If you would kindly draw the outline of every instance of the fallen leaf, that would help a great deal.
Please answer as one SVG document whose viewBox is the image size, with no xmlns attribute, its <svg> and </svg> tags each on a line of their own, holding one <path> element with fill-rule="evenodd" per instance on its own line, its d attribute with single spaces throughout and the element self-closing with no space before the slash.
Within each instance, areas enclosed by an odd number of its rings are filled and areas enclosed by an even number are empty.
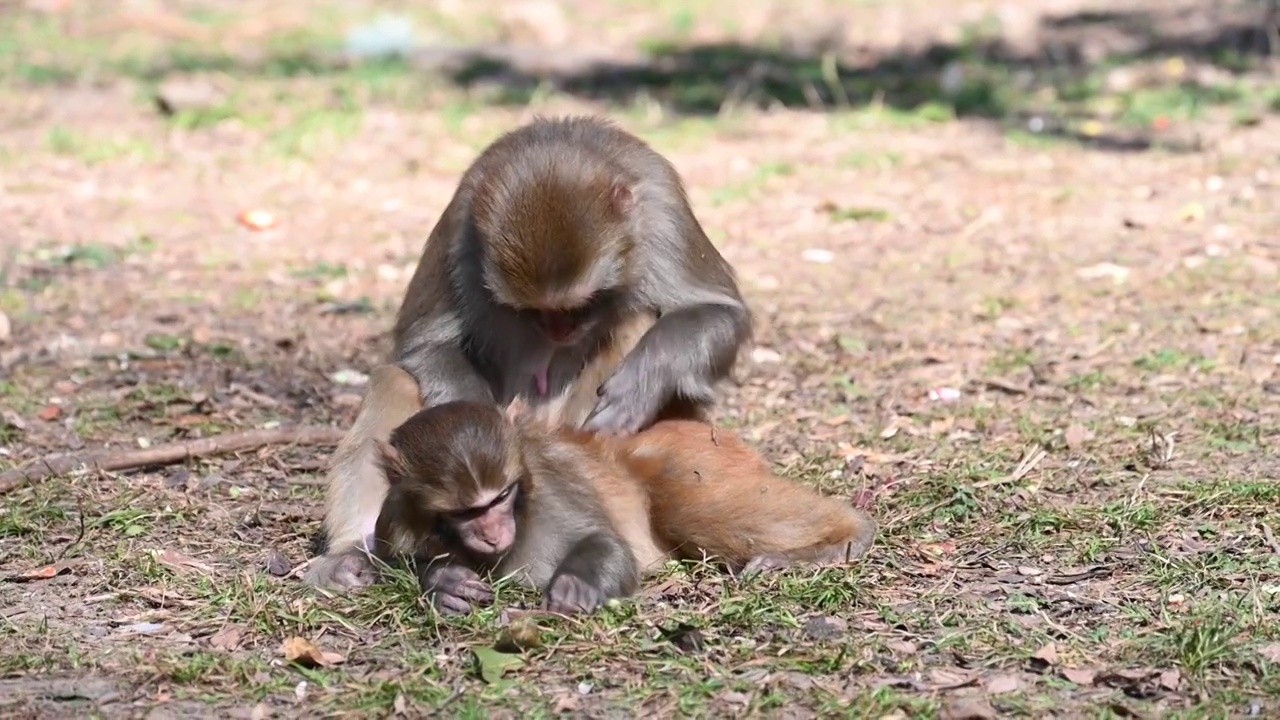
<svg viewBox="0 0 1280 720">
<path fill-rule="evenodd" d="M 301 637 L 295 636 L 287 639 L 282 644 L 281 651 L 287 661 L 309 668 L 320 667 L 327 667 L 343 663 L 346 659 L 338 653 L 321 651 L 313 642 Z"/>
<path fill-rule="evenodd" d="M 393 710 L 395 715 L 402 716 L 407 714 L 407 699 L 403 693 L 397 693 L 393 702 Z"/>
<path fill-rule="evenodd" d="M 1176 669 L 1172 669 L 1161 672 L 1159 680 L 1159 684 L 1164 688 L 1171 691 L 1176 691 L 1180 684 L 1181 677 L 1180 672 Z"/>
<path fill-rule="evenodd" d="M 1280 642 L 1271 642 L 1258 647 L 1258 651 L 1263 657 L 1271 662 L 1280 664 Z"/>
<path fill-rule="evenodd" d="M 935 543 L 927 543 L 919 546 L 919 549 L 924 553 L 935 556 L 947 556 L 954 555 L 956 551 L 956 543 L 952 540 L 946 540 Z"/>
<path fill-rule="evenodd" d="M 59 564 L 45 566 L 7 576 L 5 579 L 10 582 L 29 582 L 41 580 L 47 580 L 69 571 L 70 567 L 69 565 L 59 563 Z"/>
<path fill-rule="evenodd" d="M 1056 664 L 1058 659 L 1058 652 L 1055 643 L 1049 642 L 1033 653 L 1032 658 L 1041 662 L 1049 666 Z"/>
<path fill-rule="evenodd" d="M 928 671 L 930 685 L 935 689 L 942 690 L 963 687 L 974 682 L 976 676 L 962 670 L 950 668 L 934 668 Z"/>
<path fill-rule="evenodd" d="M 524 660 L 518 655 L 500 652 L 494 648 L 480 647 L 473 647 L 472 651 L 476 661 L 481 679 L 485 682 L 491 684 L 497 681 L 508 670 L 524 666 Z"/>
<path fill-rule="evenodd" d="M 242 640 L 243 630 L 238 626 L 232 625 L 228 625 L 210 637 L 209 642 L 214 649 L 230 652 L 235 651 L 239 646 Z"/>
<path fill-rule="evenodd" d="M 940 716 L 943 720 L 994 720 L 998 716 L 985 697 L 971 695 L 967 696 L 949 699 L 942 709 Z"/>
<path fill-rule="evenodd" d="M 1063 668 L 1061 672 L 1064 678 L 1073 683 L 1084 686 L 1088 686 L 1094 684 L 1096 673 L 1094 670 L 1082 668 Z"/>
<path fill-rule="evenodd" d="M 162 564 L 182 573 L 197 571 L 208 573 L 212 571 L 210 567 L 191 557 L 171 549 L 166 549 L 158 555 L 157 560 Z"/>
<path fill-rule="evenodd" d="M 1076 423 L 1072 423 L 1066 430 L 1064 434 L 1066 444 L 1069 450 L 1073 452 L 1077 452 L 1081 449 L 1088 438 L 1088 431 L 1083 425 Z"/>
<path fill-rule="evenodd" d="M 1081 126 L 1080 133 L 1088 137 L 1096 137 L 1103 132 L 1103 126 L 1098 120 L 1089 120 L 1084 122 Z"/>
<path fill-rule="evenodd" d="M 1004 694 L 1018 691 L 1022 686 L 1021 680 L 1015 675 L 1008 674 L 996 676 L 987 680 L 984 685 L 988 693 L 993 694 Z"/>
<path fill-rule="evenodd" d="M 918 646 L 914 643 L 906 641 L 889 641 L 885 646 L 897 653 L 903 655 L 915 655 L 918 651 Z"/>
<path fill-rule="evenodd" d="M 59 417 L 61 413 L 61 408 L 56 405 L 48 405 L 43 408 L 37 413 L 37 417 L 42 420 L 47 422 L 52 421 Z"/>
</svg>

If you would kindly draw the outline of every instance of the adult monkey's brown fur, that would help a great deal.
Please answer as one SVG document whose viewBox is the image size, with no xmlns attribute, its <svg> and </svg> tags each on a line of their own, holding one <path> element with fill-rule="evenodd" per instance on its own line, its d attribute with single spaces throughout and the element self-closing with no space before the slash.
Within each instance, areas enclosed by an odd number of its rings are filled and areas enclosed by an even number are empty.
<svg viewBox="0 0 1280 720">
<path fill-rule="evenodd" d="M 661 417 L 699 417 L 714 400 L 714 385 L 729 374 L 739 351 L 751 338 L 751 315 L 740 294 L 734 274 L 697 223 L 676 170 L 642 141 L 599 119 L 536 120 L 492 143 L 463 175 L 456 192 L 427 241 L 394 326 L 394 364 L 375 368 L 356 420 L 332 461 L 323 536 L 326 554 L 314 560 L 306 578 L 312 584 L 333 588 L 359 588 L 375 578 L 363 548 L 367 548 L 388 485 L 377 461 L 376 444 L 420 408 L 459 399 L 502 404 L 521 396 L 536 408 L 561 397 L 549 411 L 560 422 L 608 435 L 634 433 Z M 636 337 L 617 329 L 638 315 L 658 318 L 652 327 Z M 602 353 L 618 359 L 602 366 L 602 379 L 579 377 L 583 367 Z"/>
<path fill-rule="evenodd" d="M 387 562 L 407 554 L 415 559 L 422 588 L 441 612 L 464 612 L 493 598 L 484 574 L 512 575 L 545 593 L 544 605 L 554 612 L 593 611 L 606 600 L 634 593 L 642 576 L 671 558 L 694 559 L 712 558 L 746 571 L 786 567 L 796 562 L 836 565 L 859 557 L 871 546 L 877 527 L 869 516 L 849 504 L 773 474 L 762 458 L 734 434 L 695 420 L 661 420 L 632 437 L 607 437 L 523 417 L 518 399 L 504 416 L 494 404 L 454 402 L 422 410 L 398 428 L 380 448 L 391 487 L 376 527 L 377 550 Z"/>
</svg>

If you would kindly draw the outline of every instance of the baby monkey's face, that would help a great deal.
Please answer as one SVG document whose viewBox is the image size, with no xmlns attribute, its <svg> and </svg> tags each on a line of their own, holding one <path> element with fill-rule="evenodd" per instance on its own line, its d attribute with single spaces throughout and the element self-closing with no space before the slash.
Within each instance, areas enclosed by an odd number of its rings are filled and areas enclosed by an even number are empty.
<svg viewBox="0 0 1280 720">
<path fill-rule="evenodd" d="M 449 527 L 451 532 L 468 552 L 484 557 L 500 556 L 510 550 L 516 539 L 516 503 L 521 490 L 518 478 L 507 482 L 505 477 L 492 478 L 490 483 L 484 483 L 496 489 L 484 489 L 482 483 L 464 483 L 468 485 L 482 485 L 481 489 L 462 505 L 436 509 L 437 514 Z"/>
</svg>

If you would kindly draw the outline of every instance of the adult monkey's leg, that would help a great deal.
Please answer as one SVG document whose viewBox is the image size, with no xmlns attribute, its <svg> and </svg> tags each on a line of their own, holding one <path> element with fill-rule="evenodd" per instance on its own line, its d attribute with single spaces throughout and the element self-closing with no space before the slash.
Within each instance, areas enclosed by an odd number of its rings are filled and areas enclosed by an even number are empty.
<svg viewBox="0 0 1280 720">
<path fill-rule="evenodd" d="M 352 589 L 367 586 L 376 580 L 376 571 L 365 550 L 370 539 L 387 490 L 387 482 L 378 460 L 376 440 L 386 440 L 394 429 L 420 409 L 419 384 L 411 374 L 394 364 L 376 366 L 371 372 L 367 388 L 352 428 L 335 451 L 327 475 L 326 515 L 323 522 L 324 554 L 314 559 L 304 578 L 308 584 L 333 589 Z"/>
</svg>

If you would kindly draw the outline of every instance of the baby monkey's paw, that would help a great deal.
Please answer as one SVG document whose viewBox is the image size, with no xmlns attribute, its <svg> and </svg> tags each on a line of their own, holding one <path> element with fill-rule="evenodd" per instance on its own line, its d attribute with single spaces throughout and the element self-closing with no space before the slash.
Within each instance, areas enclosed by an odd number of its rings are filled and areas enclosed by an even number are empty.
<svg viewBox="0 0 1280 720">
<path fill-rule="evenodd" d="M 544 606 L 548 611 L 561 614 L 590 613 L 598 609 L 606 600 L 604 592 L 588 581 L 569 573 L 564 573 L 555 577 L 548 588 L 544 602 Z"/>
<path fill-rule="evenodd" d="M 472 611 L 473 603 L 477 606 L 486 606 L 492 603 L 494 596 L 491 586 L 472 570 L 462 566 L 446 565 L 429 567 L 422 575 L 421 582 L 423 590 L 441 614 L 466 614 Z"/>
</svg>

